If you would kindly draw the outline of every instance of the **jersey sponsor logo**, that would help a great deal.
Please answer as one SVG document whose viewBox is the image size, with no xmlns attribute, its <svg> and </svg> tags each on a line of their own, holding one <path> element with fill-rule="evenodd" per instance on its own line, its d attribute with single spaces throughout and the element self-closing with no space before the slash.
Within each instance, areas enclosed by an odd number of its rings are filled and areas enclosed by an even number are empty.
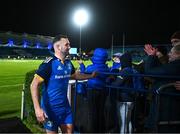
<svg viewBox="0 0 180 134">
<path fill-rule="evenodd" d="M 69 74 L 65 75 L 55 75 L 55 79 L 57 79 L 68 78 L 72 75 Z"/>
</svg>

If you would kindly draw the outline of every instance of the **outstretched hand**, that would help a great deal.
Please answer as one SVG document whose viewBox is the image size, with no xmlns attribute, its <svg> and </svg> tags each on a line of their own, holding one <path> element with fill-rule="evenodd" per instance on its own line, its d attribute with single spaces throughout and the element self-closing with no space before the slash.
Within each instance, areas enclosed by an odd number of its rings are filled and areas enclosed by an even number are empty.
<svg viewBox="0 0 180 134">
<path fill-rule="evenodd" d="M 176 90 L 180 90 L 180 81 L 176 81 L 175 86 Z"/>
<path fill-rule="evenodd" d="M 145 44 L 144 49 L 145 52 L 149 55 L 156 56 L 157 49 L 151 46 L 153 45 L 150 44 Z"/>
</svg>

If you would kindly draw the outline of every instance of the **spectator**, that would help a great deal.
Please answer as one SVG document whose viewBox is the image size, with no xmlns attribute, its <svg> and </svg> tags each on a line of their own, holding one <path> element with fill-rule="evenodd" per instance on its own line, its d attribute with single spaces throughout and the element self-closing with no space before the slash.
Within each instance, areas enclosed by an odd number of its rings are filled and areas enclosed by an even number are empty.
<svg viewBox="0 0 180 134">
<path fill-rule="evenodd" d="M 175 46 L 179 41 L 180 43 L 180 31 L 175 31 L 177 32 L 173 33 L 172 37 L 171 35 L 171 40 L 172 46 Z"/>
<path fill-rule="evenodd" d="M 172 46 L 176 45 L 179 41 L 180 43 L 180 31 L 175 31 L 177 32 L 173 33 L 172 37 L 171 35 L 171 40 Z M 176 81 L 175 86 L 177 90 L 180 90 L 180 84 L 179 86 L 180 81 Z"/>
<path fill-rule="evenodd" d="M 169 63 L 164 64 L 162 65 L 158 59 L 156 55 L 157 49 L 154 48 L 150 45 L 145 45 L 145 49 L 144 49 L 147 54 L 148 54 L 148 58 L 146 62 L 145 63 L 145 70 L 146 74 L 163 75 L 170 75 L 179 76 L 180 74 L 179 67 L 180 69 L 180 42 L 173 46 L 173 47 L 169 53 Z M 145 127 L 149 129 L 150 129 L 151 133 L 152 132 L 156 131 L 156 123 L 157 119 L 156 115 L 157 111 L 156 111 L 157 109 L 155 104 L 155 98 L 153 98 L 153 102 L 152 102 L 150 111 L 147 122 L 146 123 Z M 175 81 L 173 80 L 164 80 L 156 79 L 155 83 L 154 84 L 154 89 L 160 88 L 159 87 L 159 86 L 171 81 Z"/>
<path fill-rule="evenodd" d="M 134 104 L 135 95 L 133 91 L 129 91 L 129 92 L 123 90 L 123 88 L 121 89 L 117 89 L 116 92 L 116 109 L 118 120 L 119 128 L 119 132 L 122 133 L 132 133 L 132 127 L 131 116 Z M 132 58 L 130 54 L 128 53 L 126 53 L 121 56 L 121 71 L 118 72 L 123 75 L 126 74 L 133 74 L 134 72 L 133 68 L 132 67 Z M 116 86 L 117 87 L 119 86 L 127 88 L 133 88 L 134 86 L 133 82 L 133 78 L 129 76 L 120 76 L 122 77 L 117 77 L 116 80 L 111 83 L 112 86 Z M 114 90 L 116 89 L 111 89 Z"/>
<path fill-rule="evenodd" d="M 180 51 L 179 49 L 180 45 L 179 45 L 180 43 L 177 44 L 177 45 L 173 47 L 169 53 L 169 63 L 162 65 L 161 65 L 159 60 L 158 59 L 156 55 L 157 51 L 158 50 L 154 48 L 150 45 L 145 45 L 145 52 L 149 55 L 146 63 L 145 66 L 146 73 L 152 74 L 169 75 L 177 75 L 178 71 L 179 73 L 179 67 L 178 69 L 179 64 L 180 60 L 179 62 Z M 177 66 L 177 68 L 174 67 Z"/>
<path fill-rule="evenodd" d="M 161 64 L 163 64 L 168 63 L 168 59 L 167 48 L 164 46 L 157 46 L 156 48 L 157 50 L 156 55 L 158 58 Z"/>
<path fill-rule="evenodd" d="M 87 83 L 87 91 L 88 105 L 88 109 L 89 113 L 88 114 L 86 128 L 85 132 L 91 132 L 89 133 L 98 132 L 105 132 L 105 125 L 104 127 L 105 121 L 104 112 L 104 108 L 106 97 L 107 94 L 105 85 L 106 79 L 109 76 L 105 74 L 100 74 L 95 78 L 89 79 Z M 109 72 L 109 69 L 106 63 L 106 62 L 108 58 L 108 54 L 106 50 L 102 48 L 99 48 L 95 49 L 94 53 L 91 59 L 92 63 L 92 64 L 85 67 L 83 63 L 81 62 L 80 61 L 80 66 L 81 72 L 83 72 L 90 73 L 94 71 L 103 72 Z"/>
<path fill-rule="evenodd" d="M 117 72 L 115 71 L 117 68 L 118 73 L 120 69 L 121 71 L 121 65 L 120 58 L 122 55 L 122 53 L 116 53 L 113 55 L 113 59 L 111 60 L 113 60 L 113 64 L 111 68 L 110 69 L 111 72 Z"/>
</svg>

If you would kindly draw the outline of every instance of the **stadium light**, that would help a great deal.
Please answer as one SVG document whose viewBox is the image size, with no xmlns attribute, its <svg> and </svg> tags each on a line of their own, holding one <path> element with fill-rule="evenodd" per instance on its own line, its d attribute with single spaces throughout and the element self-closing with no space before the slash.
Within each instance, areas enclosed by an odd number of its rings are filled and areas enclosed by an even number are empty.
<svg viewBox="0 0 180 134">
<path fill-rule="evenodd" d="M 79 49 L 79 53 L 81 56 L 81 33 L 82 27 L 86 25 L 89 20 L 89 15 L 87 11 L 85 9 L 81 8 L 82 9 L 77 9 L 79 10 L 75 11 L 73 19 L 76 25 L 77 24 L 79 26 L 80 36 Z"/>
<path fill-rule="evenodd" d="M 52 43 L 48 43 L 48 47 L 46 47 L 50 50 L 52 47 L 53 46 Z"/>
<path fill-rule="evenodd" d="M 11 47 L 14 45 L 14 41 L 11 39 L 9 39 L 8 42 L 8 46 Z"/>
<path fill-rule="evenodd" d="M 38 43 L 37 41 L 36 46 L 37 49 L 41 47 L 39 41 Z"/>
<path fill-rule="evenodd" d="M 27 48 L 28 42 L 27 41 L 23 41 L 23 48 Z"/>
</svg>

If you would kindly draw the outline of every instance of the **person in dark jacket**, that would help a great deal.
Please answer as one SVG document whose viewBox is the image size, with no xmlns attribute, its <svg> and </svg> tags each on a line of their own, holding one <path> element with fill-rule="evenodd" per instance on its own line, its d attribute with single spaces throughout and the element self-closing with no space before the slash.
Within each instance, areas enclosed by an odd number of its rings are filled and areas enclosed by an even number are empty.
<svg viewBox="0 0 180 134">
<path fill-rule="evenodd" d="M 161 64 L 156 55 L 156 53 L 157 49 L 154 48 L 150 45 L 145 45 L 145 51 L 148 55 L 147 61 L 145 63 L 145 72 L 146 74 L 157 75 L 161 75 L 180 76 L 180 69 L 179 71 L 180 65 L 180 43 L 178 43 L 172 48 L 168 55 L 169 57 L 169 62 L 165 64 Z M 156 132 L 157 113 L 157 106 L 155 102 L 155 96 L 152 101 L 152 102 L 149 115 L 145 124 L 145 128 L 149 129 L 148 131 L 152 132 Z M 156 78 L 154 83 L 153 85 L 153 89 L 157 89 L 158 88 L 162 85 L 170 82 L 174 82 L 176 80 L 172 79 L 164 79 Z"/>
<path fill-rule="evenodd" d="M 149 45 L 145 45 L 145 51 L 148 55 L 148 58 L 145 64 L 145 73 L 148 74 L 165 75 L 173 75 L 178 76 L 176 75 L 180 74 L 180 69 L 179 71 L 180 65 L 180 42 L 179 45 L 174 46 L 171 50 L 168 55 L 169 55 L 169 63 L 165 64 L 162 65 L 158 59 L 157 55 L 156 57 L 156 52 L 157 50 L 151 46 Z"/>
<path fill-rule="evenodd" d="M 168 63 L 168 55 L 167 48 L 164 46 L 156 46 L 157 52 L 156 51 L 156 56 L 157 56 L 161 64 L 165 64 Z"/>
<path fill-rule="evenodd" d="M 178 45 L 178 44 L 180 41 L 180 31 L 177 31 L 173 33 L 170 39 L 172 44 L 172 46 Z M 176 81 L 175 85 L 176 89 L 176 90 L 180 90 L 180 81 Z"/>
<path fill-rule="evenodd" d="M 97 132 L 105 132 L 105 128 L 104 124 L 105 122 L 104 111 L 104 107 L 107 93 L 105 85 L 106 85 L 105 83 L 108 76 L 108 75 L 103 74 L 99 73 L 97 77 L 92 79 L 89 79 L 87 82 L 87 92 L 88 106 L 87 125 L 86 123 L 87 128 L 83 131 L 92 133 Z M 108 58 L 108 54 L 106 50 L 102 48 L 99 48 L 95 49 L 94 53 L 91 59 L 92 63 L 92 64 L 85 67 L 83 63 L 82 62 L 78 62 L 80 63 L 80 72 L 83 73 L 90 73 L 96 70 L 98 72 L 109 72 L 109 68 L 106 63 L 106 62 Z"/>
<path fill-rule="evenodd" d="M 116 90 L 116 109 L 118 120 L 119 128 L 119 132 L 122 133 L 132 133 L 132 130 L 131 115 L 134 105 L 134 100 L 135 96 L 134 92 L 130 91 L 126 91 L 122 88 L 123 89 L 113 89 L 111 90 Z M 117 78 L 110 84 L 113 86 L 119 87 L 118 86 L 126 88 L 133 88 L 134 86 L 133 82 L 133 78 L 130 76 L 125 76 L 122 75 L 128 74 L 134 74 L 134 70 L 132 67 L 132 58 L 130 54 L 128 53 L 124 53 L 121 57 L 121 69 L 119 72 L 122 76 L 117 76 Z"/>
</svg>

